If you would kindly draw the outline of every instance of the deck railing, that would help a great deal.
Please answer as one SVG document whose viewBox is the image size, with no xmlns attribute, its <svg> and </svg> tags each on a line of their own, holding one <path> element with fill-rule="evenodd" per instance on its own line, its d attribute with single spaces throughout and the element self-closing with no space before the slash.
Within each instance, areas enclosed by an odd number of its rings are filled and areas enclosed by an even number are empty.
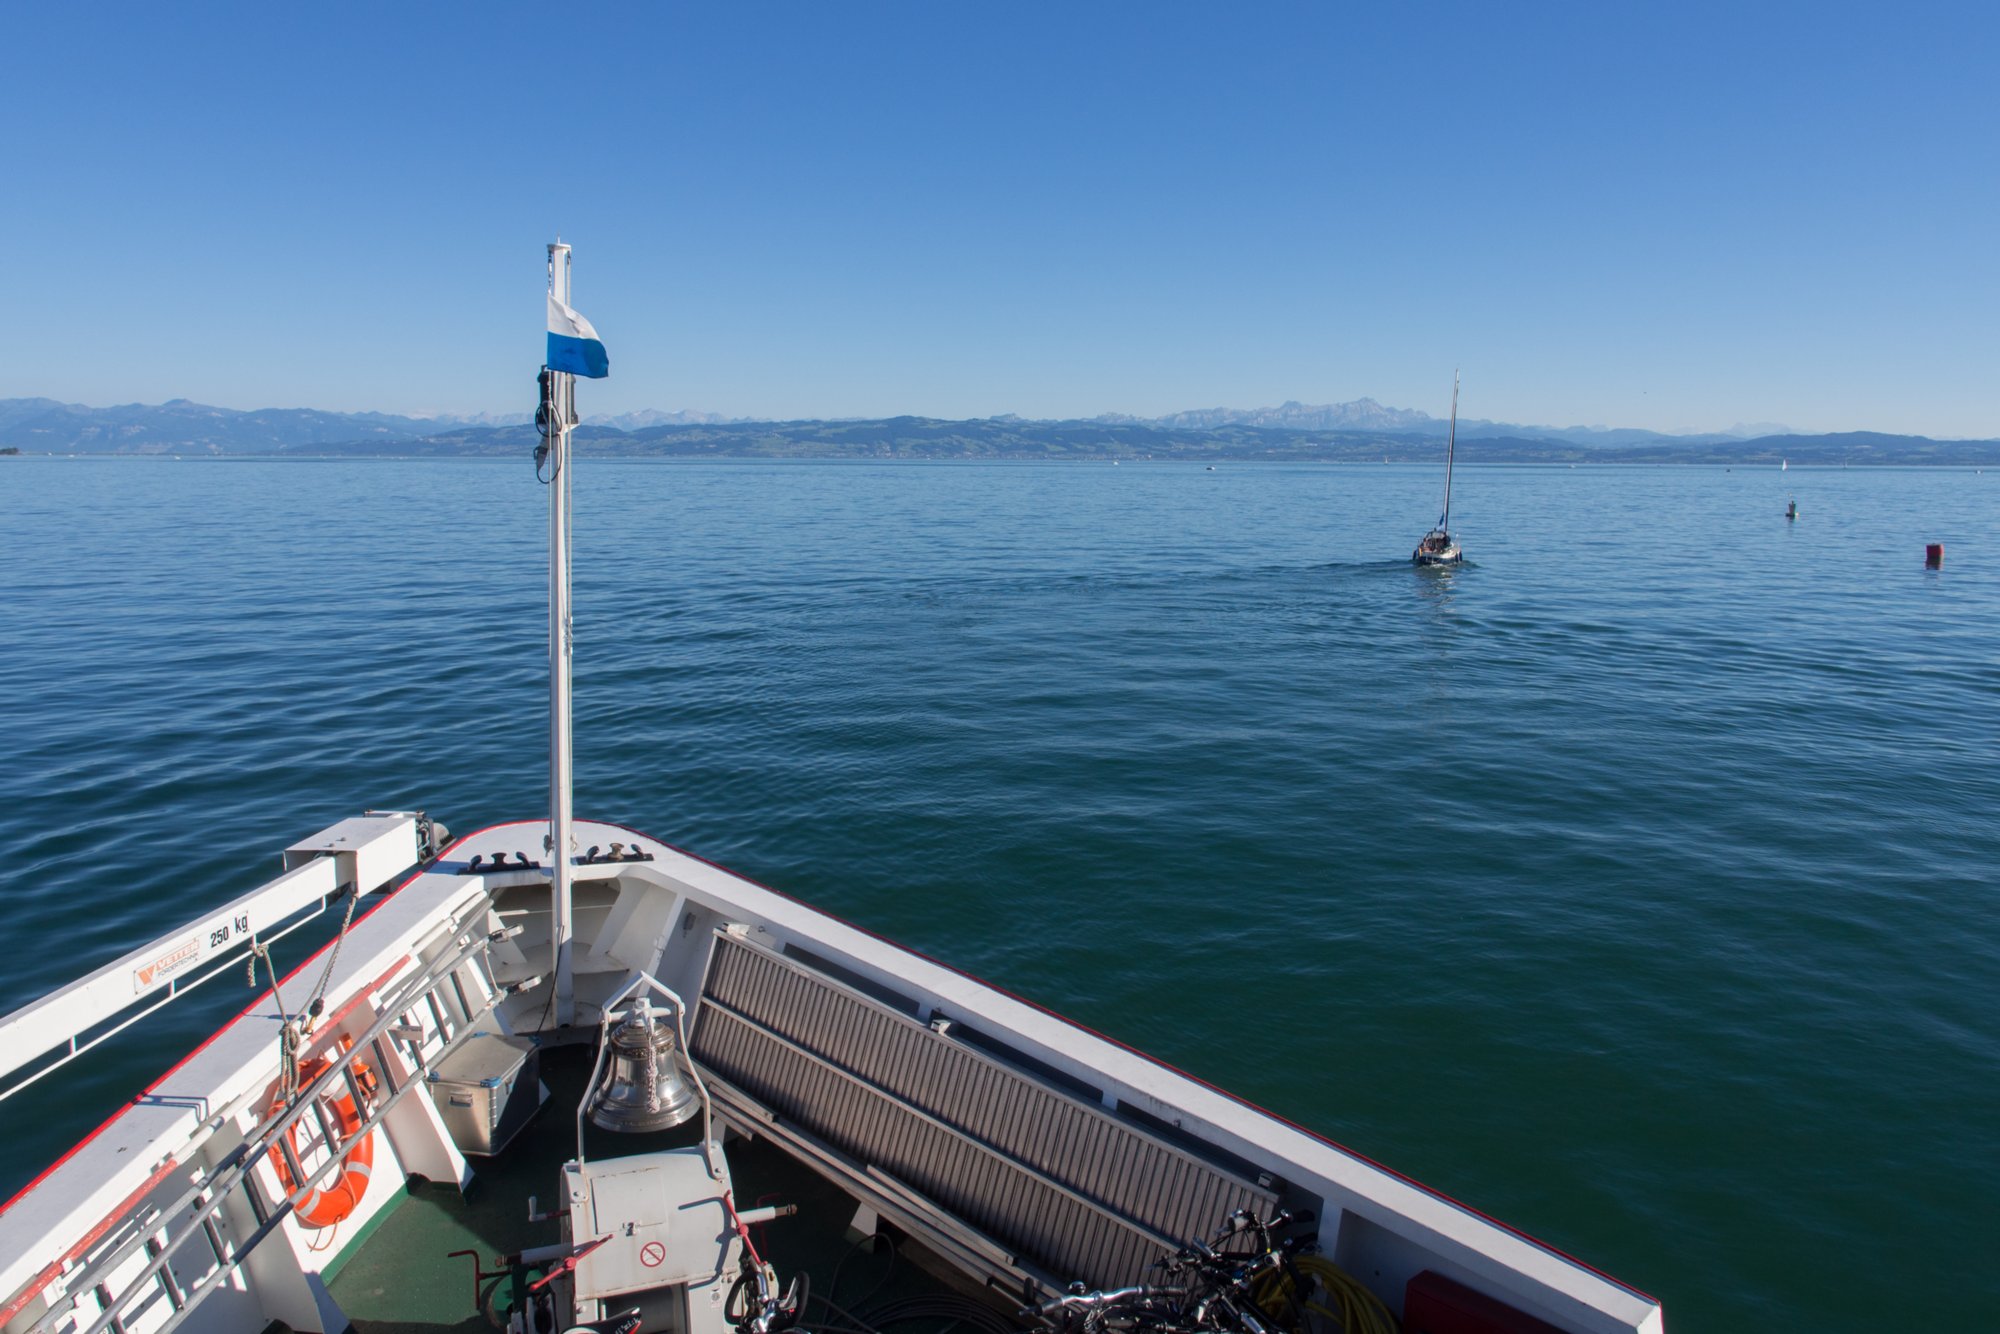
<svg viewBox="0 0 2000 1334">
<path fill-rule="evenodd" d="M 194 1179 L 171 1201 L 137 1200 L 125 1214 L 105 1221 L 104 1236 L 121 1238 L 46 1286 L 61 1288 L 61 1295 L 20 1293 L 11 1307 L 20 1309 L 23 1297 L 49 1296 L 47 1309 L 28 1327 L 31 1333 L 126 1334 L 128 1313 L 163 1296 L 169 1307 L 163 1319 L 145 1321 L 145 1334 L 171 1334 L 202 1299 L 230 1278 L 246 1259 L 336 1169 L 351 1146 L 376 1130 L 403 1097 L 422 1084 L 423 1052 L 411 1049 L 408 1016 L 426 1009 L 438 1017 L 442 1042 L 455 1036 L 440 994 L 449 988 L 463 1027 L 472 1008 L 459 973 L 520 928 L 488 929 L 491 896 L 483 896 L 462 913 L 438 956 L 397 982 L 380 1003 L 374 1021 L 345 1048 L 330 1048 L 327 1068 L 299 1087 L 285 1111 L 261 1124 L 206 1171 L 199 1166 L 199 1143 L 189 1148 Z M 204 1239 L 214 1261 L 195 1282 L 183 1285 L 170 1267 L 177 1253 L 198 1235 Z M 253 1172 L 274 1154 L 282 1157 L 295 1188 L 274 1204 L 267 1204 Z M 355 1128 L 341 1136 L 319 1111 L 322 1097 L 344 1094 L 367 1113 Z M 294 1126 L 311 1114 L 325 1138 L 323 1160 L 308 1169 L 291 1143 Z M 216 1221 L 240 1194 L 257 1224 L 240 1242 L 232 1242 Z M 399 1078 L 389 1048 L 400 1041 L 414 1073 Z M 94 1318 L 78 1307 L 87 1298 L 97 1304 Z M 371 1101 L 361 1086 L 370 1081 L 377 1087 Z"/>
<path fill-rule="evenodd" d="M 346 894 L 370 892 L 434 853 L 437 829 L 420 813 L 372 812 L 340 823 L 286 850 L 284 874 L 0 1019 L 0 1101 L 4 1101 L 223 972 L 243 966 L 254 944 L 266 946 L 313 921 Z"/>
</svg>

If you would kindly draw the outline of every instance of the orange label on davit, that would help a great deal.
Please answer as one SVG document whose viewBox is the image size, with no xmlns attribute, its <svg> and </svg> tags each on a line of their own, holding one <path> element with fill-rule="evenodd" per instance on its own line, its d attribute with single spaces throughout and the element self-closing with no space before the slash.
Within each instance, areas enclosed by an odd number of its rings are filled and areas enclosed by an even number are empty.
<svg viewBox="0 0 2000 1334">
<path fill-rule="evenodd" d="M 169 977 L 200 958 L 201 952 L 201 941 L 199 936 L 192 937 L 146 964 L 137 967 L 134 971 L 135 992 L 144 991 L 160 980 Z"/>
</svg>

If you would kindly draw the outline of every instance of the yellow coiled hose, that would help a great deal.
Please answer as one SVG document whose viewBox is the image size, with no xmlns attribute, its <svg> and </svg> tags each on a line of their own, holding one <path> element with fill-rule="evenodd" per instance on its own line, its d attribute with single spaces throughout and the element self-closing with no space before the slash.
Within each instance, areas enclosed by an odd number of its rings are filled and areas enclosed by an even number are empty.
<svg viewBox="0 0 2000 1334">
<path fill-rule="evenodd" d="M 1322 1256 L 1300 1256 L 1291 1263 L 1308 1285 L 1302 1301 L 1295 1302 L 1292 1276 L 1281 1270 L 1266 1277 L 1255 1293 L 1259 1306 L 1275 1317 L 1296 1310 L 1329 1322 L 1342 1334 L 1397 1334 L 1401 1326 L 1381 1300 L 1358 1280 Z M 1307 1326 L 1296 1334 L 1323 1334 L 1326 1327 L 1308 1319 Z"/>
</svg>

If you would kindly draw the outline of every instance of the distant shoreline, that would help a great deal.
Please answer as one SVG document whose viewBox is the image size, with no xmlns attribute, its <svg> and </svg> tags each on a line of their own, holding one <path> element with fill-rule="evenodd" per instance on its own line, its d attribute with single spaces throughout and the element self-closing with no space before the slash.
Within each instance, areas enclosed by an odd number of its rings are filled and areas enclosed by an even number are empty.
<svg viewBox="0 0 2000 1334">
<path fill-rule="evenodd" d="M 601 422 L 583 421 L 573 434 L 579 456 L 600 458 L 1121 462 L 1380 464 L 1385 460 L 1443 465 L 1447 433 L 1438 423 L 1414 424 L 1399 419 L 1364 424 L 1084 419 L 1037 421 L 1000 417 L 959 420 L 900 416 L 861 420 Z M 0 399 L 0 445 L 39 455 L 291 457 L 525 458 L 539 440 L 532 424 L 439 423 L 378 413 L 337 413 L 306 409 L 229 410 L 178 400 L 163 404 L 92 408 L 44 399 Z M 1867 431 L 1803 434 L 1668 436 L 1624 429 L 1516 427 L 1493 423 L 1470 431 L 1460 422 L 1457 457 L 1466 464 L 1603 464 L 1840 467 L 1896 465 L 2000 467 L 2000 439 L 1945 440 Z M 1387 411 L 1366 400 L 1345 407 Z"/>
<path fill-rule="evenodd" d="M 1137 458 L 1129 457 L 915 456 L 663 454 L 597 454 L 579 450 L 578 457 L 589 462 L 628 465 L 884 465 L 958 466 L 1011 465 L 1094 467 L 1110 465 L 1197 468 L 1219 465 L 1263 467 L 1396 468 L 1434 468 L 1442 460 L 1394 457 L 1384 461 L 1342 458 Z M 201 462 L 208 463 L 435 463 L 508 466 L 524 462 L 529 456 L 497 453 L 469 454 L 280 451 L 262 453 L 46 451 L 15 451 L 0 458 L 127 463 Z M 1598 457 L 1574 461 L 1520 459 L 1459 460 L 1458 469 L 1538 469 L 1559 471 L 1603 468 L 1785 471 L 1777 460 L 1627 459 Z M 1790 461 L 1789 472 L 1807 472 L 2000 469 L 2000 451 L 1991 460 L 1870 459 L 1848 463 Z"/>
</svg>

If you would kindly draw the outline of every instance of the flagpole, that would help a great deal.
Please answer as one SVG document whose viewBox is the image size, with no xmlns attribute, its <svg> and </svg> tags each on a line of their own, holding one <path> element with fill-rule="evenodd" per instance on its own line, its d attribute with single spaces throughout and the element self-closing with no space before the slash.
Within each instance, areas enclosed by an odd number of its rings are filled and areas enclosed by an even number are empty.
<svg viewBox="0 0 2000 1334">
<path fill-rule="evenodd" d="M 569 467 L 571 431 L 575 423 L 574 374 L 551 371 L 549 394 L 553 400 L 546 435 L 551 453 L 549 542 L 550 724 L 550 772 L 551 806 L 549 842 L 552 896 L 551 939 L 553 957 L 554 1021 L 558 1028 L 568 1028 L 574 1021 L 573 965 L 571 668 L 573 633 L 569 560 L 571 497 Z M 547 245 L 550 291 L 564 305 L 570 305 L 570 247 L 559 242 Z"/>
</svg>

